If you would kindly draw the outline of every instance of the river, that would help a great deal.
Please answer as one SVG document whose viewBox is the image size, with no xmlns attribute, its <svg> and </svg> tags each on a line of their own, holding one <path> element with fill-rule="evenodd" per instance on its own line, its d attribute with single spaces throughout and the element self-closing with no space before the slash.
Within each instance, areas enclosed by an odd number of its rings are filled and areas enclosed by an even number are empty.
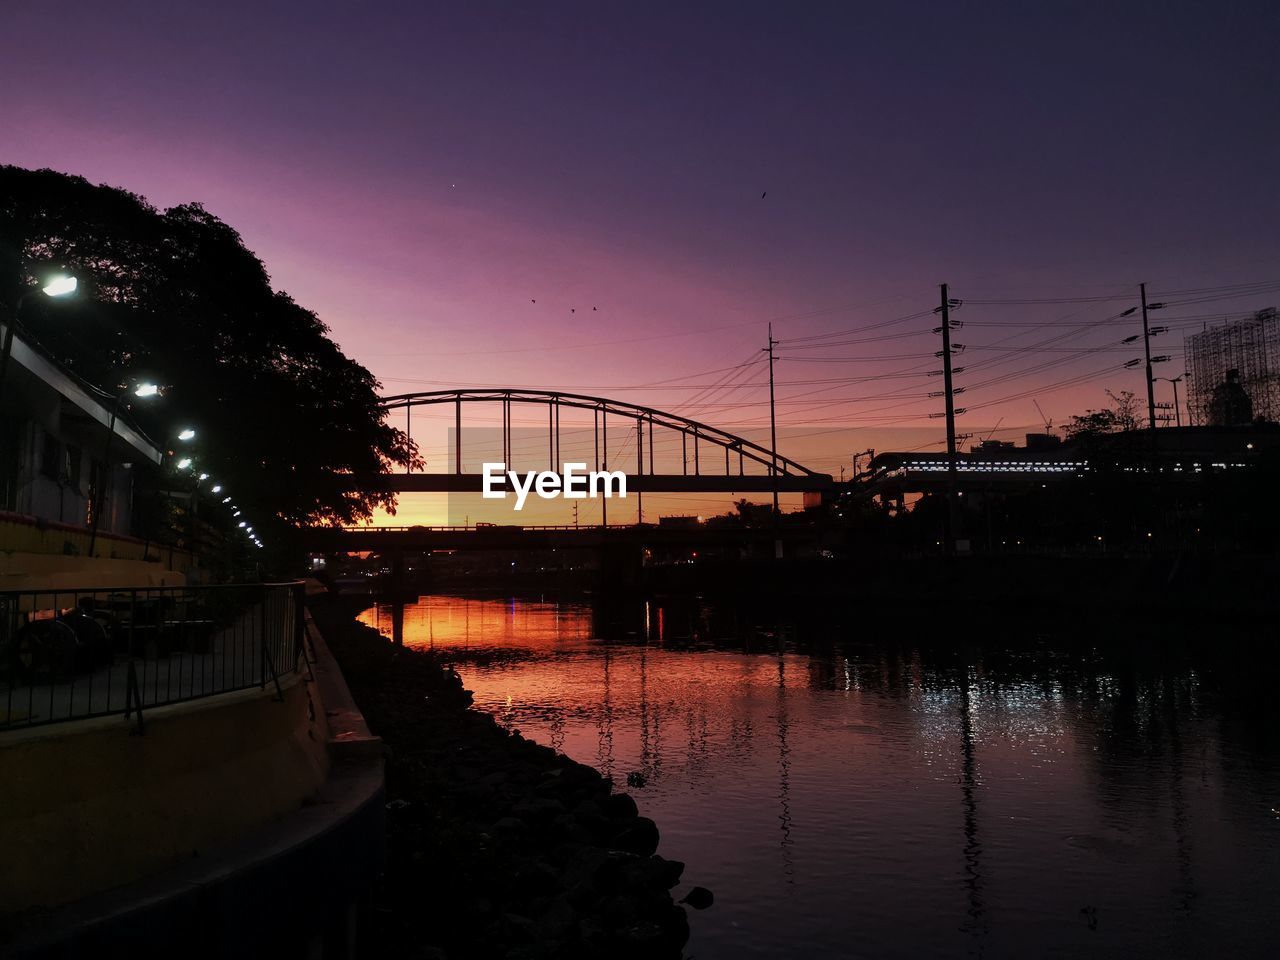
<svg viewBox="0 0 1280 960">
<path fill-rule="evenodd" d="M 433 649 L 460 671 L 478 706 L 522 732 L 612 776 L 661 827 L 661 855 L 687 862 L 685 880 L 714 890 L 716 905 L 692 916 L 688 956 L 697 958 L 1136 957 L 1265 956 L 1280 939 L 1280 755 L 1274 706 L 1256 701 L 1257 684 L 1242 701 L 1231 671 L 1156 652 L 1109 654 L 1076 644 L 1069 650 L 1024 635 L 956 653 L 905 625 L 898 635 L 868 639 L 852 627 L 762 627 L 698 601 L 638 603 L 606 618 L 581 604 L 438 596 L 404 607 L 404 643 Z M 360 618 L 391 634 L 391 608 L 379 606 Z"/>
</svg>

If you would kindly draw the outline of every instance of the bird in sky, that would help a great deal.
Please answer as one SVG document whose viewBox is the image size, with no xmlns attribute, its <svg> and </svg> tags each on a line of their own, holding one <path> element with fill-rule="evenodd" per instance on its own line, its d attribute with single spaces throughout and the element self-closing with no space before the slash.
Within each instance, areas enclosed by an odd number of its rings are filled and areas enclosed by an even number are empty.
<svg viewBox="0 0 1280 960">
<path fill-rule="evenodd" d="M 763 192 L 762 191 L 761 197 L 762 201 L 767 195 L 767 191 Z"/>
</svg>

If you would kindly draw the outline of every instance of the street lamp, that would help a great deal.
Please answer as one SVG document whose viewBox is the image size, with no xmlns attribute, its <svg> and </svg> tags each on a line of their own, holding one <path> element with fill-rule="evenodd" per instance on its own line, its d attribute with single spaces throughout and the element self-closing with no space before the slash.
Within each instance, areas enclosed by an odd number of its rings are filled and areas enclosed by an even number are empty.
<svg viewBox="0 0 1280 960">
<path fill-rule="evenodd" d="M 177 439 L 184 442 L 192 440 L 196 435 L 196 431 L 191 428 L 185 428 L 177 434 Z"/>
<path fill-rule="evenodd" d="M 49 278 L 47 283 L 41 289 L 44 294 L 51 297 L 61 297 L 70 295 L 76 292 L 78 285 L 78 279 L 72 275 L 58 274 Z"/>
<path fill-rule="evenodd" d="M 48 277 L 44 286 L 37 289 L 29 289 L 20 296 L 14 305 L 6 326 L 2 352 L 0 352 L 0 401 L 2 401 L 8 363 L 11 356 L 14 335 L 23 304 L 30 297 L 38 292 L 53 299 L 61 299 L 73 295 L 79 286 L 75 275 L 55 274 Z"/>
</svg>

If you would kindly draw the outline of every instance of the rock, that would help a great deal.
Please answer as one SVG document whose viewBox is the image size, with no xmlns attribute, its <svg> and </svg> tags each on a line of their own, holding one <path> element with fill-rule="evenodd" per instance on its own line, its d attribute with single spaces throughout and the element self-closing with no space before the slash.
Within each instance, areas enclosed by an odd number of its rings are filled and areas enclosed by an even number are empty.
<svg viewBox="0 0 1280 960">
<path fill-rule="evenodd" d="M 678 884 L 686 864 L 675 860 L 667 860 L 657 855 L 636 861 L 625 868 L 625 874 L 629 882 L 639 887 L 646 887 L 652 889 L 669 890 Z"/>
<path fill-rule="evenodd" d="M 517 818 L 508 816 L 501 818 L 493 823 L 490 829 L 494 834 L 515 833 L 521 833 L 527 830 L 527 826 L 524 821 Z"/>
<path fill-rule="evenodd" d="M 645 857 L 653 855 L 659 844 L 659 832 L 655 822 L 646 817 L 637 816 L 632 822 L 615 836 L 611 842 L 613 847 Z"/>
<path fill-rule="evenodd" d="M 694 909 L 701 910 L 708 908 L 714 903 L 714 895 L 709 889 L 699 886 L 694 886 L 678 903 L 687 904 Z"/>
<path fill-rule="evenodd" d="M 556 816 L 552 822 L 552 827 L 567 841 L 580 844 L 590 844 L 594 838 L 593 831 L 571 814 L 566 813 Z"/>
<path fill-rule="evenodd" d="M 603 807 L 605 815 L 612 819 L 625 819 L 638 816 L 638 808 L 633 798 L 624 793 L 616 793 L 604 798 Z"/>
<path fill-rule="evenodd" d="M 690 932 L 687 914 L 683 908 L 672 904 L 667 907 L 662 921 L 666 935 L 666 941 L 674 955 L 680 955 L 683 947 L 689 938 Z"/>
<path fill-rule="evenodd" d="M 618 894 L 607 899 L 601 906 L 600 914 L 609 928 L 618 929 L 632 925 L 642 920 L 642 910 L 640 904 L 631 896 L 624 894 Z"/>
<path fill-rule="evenodd" d="M 657 923 L 649 922 L 642 922 L 630 926 L 623 930 L 622 934 L 626 941 L 634 945 L 644 947 L 655 945 L 663 939 L 663 930 Z"/>
<path fill-rule="evenodd" d="M 512 814 L 523 819 L 538 822 L 544 822 L 552 820 L 556 816 L 566 812 L 565 805 L 559 799 L 551 798 L 532 797 L 521 801 L 512 806 Z"/>
<path fill-rule="evenodd" d="M 519 914 L 508 912 L 503 915 L 503 919 L 514 928 L 522 931 L 531 929 L 533 925 L 533 920 L 526 916 Z"/>
<path fill-rule="evenodd" d="M 619 850 L 611 850 L 606 853 L 604 861 L 597 867 L 592 876 L 595 887 L 603 894 L 610 895 L 620 891 L 625 885 L 625 874 L 629 864 L 633 863 L 637 859 L 635 855 Z"/>
<path fill-rule="evenodd" d="M 577 913 L 569 899 L 564 896 L 556 896 L 541 914 L 535 923 L 535 933 L 539 940 L 557 939 L 564 936 L 572 929 L 577 917 Z"/>
</svg>

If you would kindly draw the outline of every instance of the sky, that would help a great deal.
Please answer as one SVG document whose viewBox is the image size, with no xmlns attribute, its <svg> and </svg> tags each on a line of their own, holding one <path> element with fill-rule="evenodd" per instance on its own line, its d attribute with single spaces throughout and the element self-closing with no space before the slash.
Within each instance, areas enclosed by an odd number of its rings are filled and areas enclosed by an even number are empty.
<svg viewBox="0 0 1280 960">
<path fill-rule="evenodd" d="M 963 433 L 1009 440 L 1108 402 L 1104 389 L 1145 391 L 1113 315 L 1135 303 L 1139 281 L 1166 303 L 1163 376 L 1182 373 L 1182 334 L 1280 300 L 1280 88 L 1274 72 L 1280 17 L 1275 3 L 970 4 L 231 3 L 80 3 L 4 5 L 0 18 L 7 53 L 0 65 L 0 162 L 57 169 L 138 192 L 160 207 L 197 200 L 238 230 L 281 287 L 322 317 L 343 349 L 372 369 L 388 394 L 476 385 L 567 389 L 668 409 L 759 440 L 767 439 L 767 371 L 758 361 L 770 320 L 778 338 L 779 452 L 834 474 L 862 449 L 940 448 L 933 314 L 942 281 L 963 304 Z M 444 456 L 443 424 L 419 423 L 429 465 Z M 439 505 L 409 498 L 401 519 L 436 517 Z M 671 512 L 700 512 L 702 504 L 671 501 Z"/>
</svg>

